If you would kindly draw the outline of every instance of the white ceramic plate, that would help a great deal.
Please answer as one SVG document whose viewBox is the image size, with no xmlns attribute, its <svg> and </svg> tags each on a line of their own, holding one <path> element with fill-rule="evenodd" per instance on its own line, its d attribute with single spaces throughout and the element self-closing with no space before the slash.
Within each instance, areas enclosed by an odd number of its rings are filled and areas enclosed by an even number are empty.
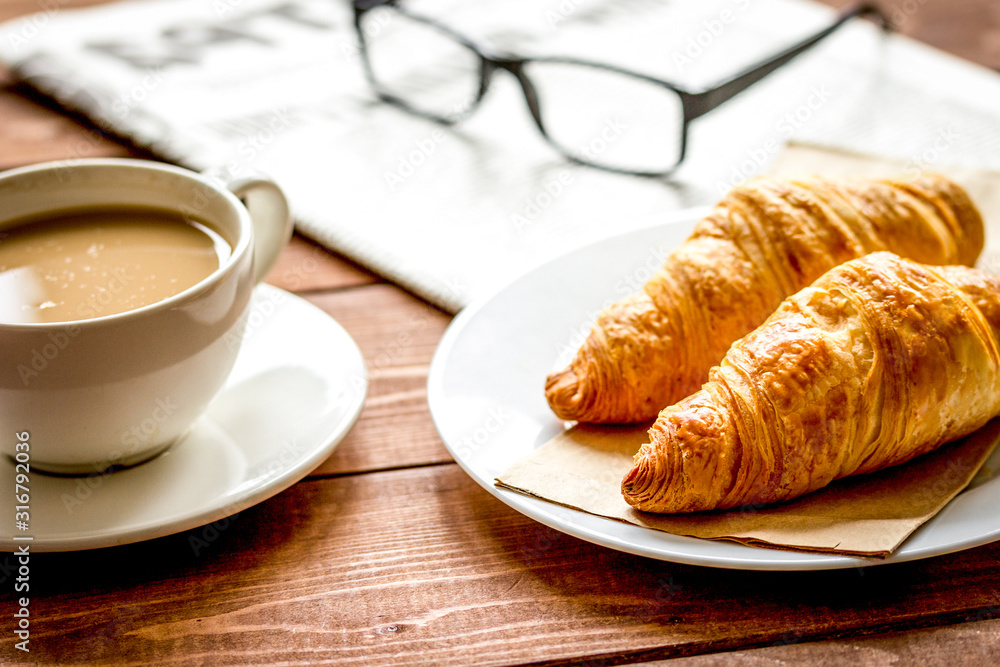
<svg viewBox="0 0 1000 667">
<path fill-rule="evenodd" d="M 449 451 L 470 476 L 500 500 L 537 521 L 585 540 L 626 552 L 669 561 L 728 568 L 770 570 L 806 570 L 843 568 L 908 561 L 952 552 L 991 542 L 1000 536 L 1000 481 L 985 473 L 933 519 L 916 532 L 893 556 L 883 561 L 840 556 L 797 553 L 672 535 L 599 517 L 496 488 L 493 482 L 508 466 L 557 434 L 564 426 L 549 410 L 543 395 L 545 375 L 568 362 L 585 337 L 596 314 L 605 305 L 639 288 L 670 250 L 685 240 L 703 211 L 693 211 L 676 221 L 639 230 L 569 253 L 527 273 L 492 295 L 469 306 L 451 323 L 435 355 L 430 371 L 428 396 L 432 417 Z M 985 471 L 1000 469 L 1000 450 L 984 466 Z"/>
<path fill-rule="evenodd" d="M 257 286 L 240 354 L 227 385 L 187 436 L 159 457 L 136 467 L 90 478 L 51 476 L 35 472 L 30 475 L 30 518 L 28 531 L 14 530 L 14 464 L 4 456 L 0 462 L 0 488 L 6 491 L 5 533 L 0 538 L 4 551 L 29 543 L 32 551 L 69 551 L 125 544 L 167 535 L 215 522 L 269 498 L 300 480 L 328 457 L 357 420 L 367 392 L 366 368 L 360 352 L 348 333 L 327 314 L 298 297 L 271 286 Z M 14 536 L 34 538 L 29 542 L 13 540 Z"/>
</svg>

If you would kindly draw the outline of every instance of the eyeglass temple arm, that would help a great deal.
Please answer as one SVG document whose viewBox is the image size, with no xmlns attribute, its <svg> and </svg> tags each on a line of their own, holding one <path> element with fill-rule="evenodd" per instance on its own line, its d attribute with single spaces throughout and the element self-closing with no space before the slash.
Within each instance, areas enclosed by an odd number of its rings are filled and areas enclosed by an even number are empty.
<svg viewBox="0 0 1000 667">
<path fill-rule="evenodd" d="M 892 27 L 887 17 L 874 4 L 864 3 L 842 14 L 832 25 L 775 55 L 750 67 L 706 91 L 691 96 L 688 120 L 696 118 L 714 109 L 762 79 L 810 48 L 855 17 L 868 15 L 876 19 L 882 29 L 888 32 Z"/>
<path fill-rule="evenodd" d="M 382 5 L 391 5 L 395 6 L 397 4 L 397 0 L 352 0 L 355 10 L 363 12 Z"/>
</svg>

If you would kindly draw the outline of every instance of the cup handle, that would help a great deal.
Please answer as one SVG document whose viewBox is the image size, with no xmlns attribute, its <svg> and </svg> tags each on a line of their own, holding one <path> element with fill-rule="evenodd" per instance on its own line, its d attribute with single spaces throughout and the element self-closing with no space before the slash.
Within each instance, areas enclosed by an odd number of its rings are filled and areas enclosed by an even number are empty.
<svg viewBox="0 0 1000 667">
<path fill-rule="evenodd" d="M 252 177 L 235 180 L 227 185 L 228 189 L 245 204 L 252 220 L 254 229 L 254 249 L 255 283 L 260 283 L 267 275 L 276 262 L 280 253 L 291 237 L 293 227 L 288 202 L 282 190 L 273 182 L 264 178 Z"/>
</svg>

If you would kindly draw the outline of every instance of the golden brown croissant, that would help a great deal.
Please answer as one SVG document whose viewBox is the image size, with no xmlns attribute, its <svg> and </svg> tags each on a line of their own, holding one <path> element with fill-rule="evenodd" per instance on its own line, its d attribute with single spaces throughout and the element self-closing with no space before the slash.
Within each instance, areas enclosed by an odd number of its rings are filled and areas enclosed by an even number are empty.
<svg viewBox="0 0 1000 667">
<path fill-rule="evenodd" d="M 732 190 L 708 217 L 698 223 L 691 237 L 668 257 L 662 269 L 644 286 L 644 291 L 606 308 L 569 367 L 548 377 L 545 394 L 554 413 L 562 419 L 587 422 L 624 423 L 653 419 L 661 409 L 697 390 L 732 343 L 762 323 L 787 296 L 808 285 L 834 265 L 884 249 L 927 264 L 973 264 L 983 246 L 983 222 L 975 206 L 961 188 L 943 177 L 927 175 L 904 181 L 760 180 Z"/>
<path fill-rule="evenodd" d="M 1000 412 L 1000 278 L 963 266 L 928 267 L 884 251 L 835 267 L 810 286 L 785 300 L 763 325 L 734 344 L 701 390 L 662 411 L 649 432 L 650 443 L 642 446 L 621 486 L 626 501 L 638 509 L 654 512 L 697 511 L 787 500 L 817 489 L 843 476 L 870 472 L 908 460 L 977 429 Z"/>
</svg>

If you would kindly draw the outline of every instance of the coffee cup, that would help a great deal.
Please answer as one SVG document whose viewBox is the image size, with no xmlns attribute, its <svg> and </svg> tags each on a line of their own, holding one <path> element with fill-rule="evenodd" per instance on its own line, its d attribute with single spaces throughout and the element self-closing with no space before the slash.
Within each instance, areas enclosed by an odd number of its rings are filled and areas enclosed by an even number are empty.
<svg viewBox="0 0 1000 667">
<path fill-rule="evenodd" d="M 28 264 L 28 255 L 52 259 L 51 247 L 100 227 L 102 238 L 81 246 L 85 254 L 96 256 L 112 245 L 129 264 L 99 270 L 66 257 L 67 266 L 37 281 L 77 291 L 50 298 L 29 299 L 0 282 L 0 411 L 1 451 L 36 470 L 59 474 L 93 474 L 141 463 L 160 454 L 185 435 L 222 388 L 236 360 L 254 286 L 267 274 L 292 233 L 288 204 L 279 187 L 265 178 L 247 178 L 227 184 L 182 168 L 150 161 L 122 159 L 86 159 L 36 165 L 0 173 L 0 255 L 26 253 L 13 261 Z M 192 239 L 191 258 L 215 263 L 191 273 L 185 243 Z M 166 241 L 132 235 L 153 233 L 160 228 Z M 125 295 L 147 301 L 111 302 Z M 155 270 L 141 263 L 148 250 Z M 113 224 L 93 223 L 107 215 Z M 137 221 L 121 222 L 131 214 Z"/>
</svg>

